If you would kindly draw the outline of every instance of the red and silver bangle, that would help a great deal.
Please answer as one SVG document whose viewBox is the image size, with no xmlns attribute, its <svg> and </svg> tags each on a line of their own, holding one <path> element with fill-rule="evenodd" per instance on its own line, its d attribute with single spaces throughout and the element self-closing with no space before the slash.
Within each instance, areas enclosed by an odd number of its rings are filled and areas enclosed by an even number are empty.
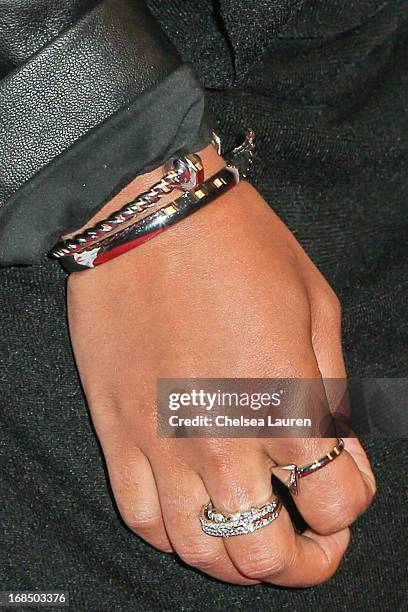
<svg viewBox="0 0 408 612">
<path fill-rule="evenodd" d="M 161 233 L 176 223 L 196 212 L 236 185 L 239 180 L 239 175 L 235 167 L 227 166 L 209 179 L 169 204 L 165 205 L 145 218 L 104 239 L 97 244 L 61 258 L 61 262 L 66 271 L 72 272 L 96 267 L 140 245 Z"/>
<path fill-rule="evenodd" d="M 173 191 L 176 187 L 187 191 L 203 181 L 204 174 L 204 168 L 200 157 L 195 154 L 189 154 L 182 157 L 171 159 L 167 166 L 168 172 L 146 192 L 142 194 L 106 219 L 70 239 L 58 243 L 51 252 L 51 256 L 58 259 L 63 258 L 95 244 L 113 232 L 119 227 L 127 223 L 142 213 L 156 206 L 160 199 Z"/>
<path fill-rule="evenodd" d="M 239 179 L 247 176 L 253 162 L 255 133 L 251 130 L 246 130 L 244 143 L 224 156 L 228 163 L 226 168 L 203 183 L 204 168 L 200 157 L 195 154 L 172 158 L 166 165 L 168 171 L 164 177 L 149 190 L 100 223 L 68 240 L 59 242 L 50 254 L 61 261 L 67 271 L 76 271 L 94 267 L 144 242 L 211 201 L 232 187 Z M 176 186 L 187 192 L 174 202 L 157 210 L 157 202 L 165 195 L 171 192 Z M 140 215 L 154 207 L 156 211 L 140 220 Z M 213 142 L 220 153 L 220 141 L 218 137 Z M 126 224 L 125 229 L 119 230 L 122 224 Z M 129 221 L 137 220 L 129 226 Z"/>
</svg>

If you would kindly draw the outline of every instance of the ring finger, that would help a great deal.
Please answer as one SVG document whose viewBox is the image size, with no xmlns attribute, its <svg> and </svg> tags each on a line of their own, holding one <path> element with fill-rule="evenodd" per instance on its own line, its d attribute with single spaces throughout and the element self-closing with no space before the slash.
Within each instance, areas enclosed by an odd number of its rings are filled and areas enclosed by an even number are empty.
<svg viewBox="0 0 408 612">
<path fill-rule="evenodd" d="M 155 466 L 153 460 L 153 468 L 157 483 L 164 522 L 173 548 L 185 563 L 217 579 L 236 584 L 246 585 L 255 584 L 259 582 L 243 575 L 239 572 L 231 561 L 227 553 L 222 539 L 208 536 L 202 531 L 199 518 L 202 507 L 208 500 L 208 494 L 200 477 L 194 472 L 188 468 L 184 470 L 170 473 L 164 471 L 162 464 Z"/>
<path fill-rule="evenodd" d="M 369 505 L 372 495 L 353 458 L 347 451 L 343 450 L 339 456 L 325 466 L 312 472 L 298 482 L 298 495 L 294 495 L 294 500 L 304 519 L 312 529 L 321 534 L 331 534 L 339 531 L 351 525 L 356 519 Z M 308 438 L 304 439 L 294 438 L 290 439 L 275 439 L 272 444 L 268 443 L 265 450 L 278 466 L 293 465 L 300 467 L 312 464 L 323 457 L 336 446 L 336 438 Z M 273 473 L 278 477 L 282 478 L 283 472 L 279 469 L 273 469 Z"/>
<path fill-rule="evenodd" d="M 310 533 L 301 536 L 295 533 L 289 516 L 285 508 L 281 508 L 279 516 L 269 525 L 249 534 L 224 538 L 225 547 L 233 563 L 239 572 L 251 579 L 274 583 L 283 586 L 308 586 L 319 583 L 327 579 L 335 572 L 348 545 L 349 535 L 347 529 L 333 536 L 321 536 Z M 228 471 L 208 469 L 201 475 L 215 508 L 224 513 L 229 513 L 248 509 L 253 506 L 261 505 L 270 499 L 272 494 L 270 464 L 260 453 L 246 453 L 245 470 L 230 466 Z"/>
</svg>

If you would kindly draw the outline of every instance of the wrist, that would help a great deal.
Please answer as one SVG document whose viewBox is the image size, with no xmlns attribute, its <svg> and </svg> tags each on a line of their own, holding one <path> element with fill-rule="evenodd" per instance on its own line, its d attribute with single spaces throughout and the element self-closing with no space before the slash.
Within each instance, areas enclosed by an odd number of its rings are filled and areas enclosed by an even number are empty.
<svg viewBox="0 0 408 612">
<path fill-rule="evenodd" d="M 250 242 L 251 251 L 257 247 L 258 235 L 253 235 L 251 228 L 252 223 L 248 218 L 248 201 L 251 201 L 251 216 L 262 228 L 272 212 L 249 183 L 242 181 L 230 191 L 220 196 L 214 205 L 210 205 L 173 226 L 170 231 L 164 232 L 156 239 L 146 242 L 142 248 L 133 249 L 110 261 L 93 269 L 70 273 L 69 278 L 69 286 L 82 290 L 90 284 L 100 288 L 117 282 L 122 288 L 128 287 L 130 291 L 137 286 L 140 293 L 147 302 L 152 293 L 152 288 L 163 283 L 172 285 L 187 293 L 192 290 L 192 279 L 196 278 L 195 283 L 201 277 L 216 277 L 218 268 L 224 264 L 225 252 Z M 241 270 L 239 265 L 231 271 L 231 279 Z M 125 292 L 121 294 L 126 301 Z"/>
</svg>

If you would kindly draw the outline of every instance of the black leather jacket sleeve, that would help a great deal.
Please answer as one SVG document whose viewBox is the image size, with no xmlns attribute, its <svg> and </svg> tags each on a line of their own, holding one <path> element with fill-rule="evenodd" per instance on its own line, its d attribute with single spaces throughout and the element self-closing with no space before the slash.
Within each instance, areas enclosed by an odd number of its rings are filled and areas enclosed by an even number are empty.
<svg viewBox="0 0 408 612">
<path fill-rule="evenodd" d="M 63 233 L 80 227 L 122 187 L 138 174 L 158 166 L 170 155 L 181 149 L 197 150 L 209 141 L 211 131 L 205 108 L 204 94 L 191 68 L 183 63 L 141 0 L 0 0 L 0 265 L 25 264 L 40 260 Z"/>
</svg>

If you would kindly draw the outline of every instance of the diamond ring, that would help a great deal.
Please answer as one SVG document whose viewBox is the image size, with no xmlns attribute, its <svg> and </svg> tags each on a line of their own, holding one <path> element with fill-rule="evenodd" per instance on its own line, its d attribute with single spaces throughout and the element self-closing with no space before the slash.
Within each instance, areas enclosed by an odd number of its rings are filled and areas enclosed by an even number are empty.
<svg viewBox="0 0 408 612">
<path fill-rule="evenodd" d="M 278 518 L 281 508 L 281 501 L 274 499 L 259 507 L 253 507 L 246 511 L 238 511 L 231 514 L 225 514 L 215 509 L 211 501 L 206 504 L 202 509 L 200 516 L 201 527 L 206 534 L 218 537 L 228 537 L 249 534 L 270 524 Z"/>
</svg>

